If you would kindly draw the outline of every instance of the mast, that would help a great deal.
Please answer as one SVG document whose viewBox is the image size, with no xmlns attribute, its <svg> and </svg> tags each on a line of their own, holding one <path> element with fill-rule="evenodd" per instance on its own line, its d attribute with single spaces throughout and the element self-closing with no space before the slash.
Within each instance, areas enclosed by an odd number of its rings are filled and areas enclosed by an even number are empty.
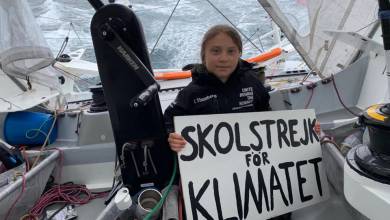
<svg viewBox="0 0 390 220">
<path fill-rule="evenodd" d="M 388 92 L 390 95 L 390 2 L 387 0 L 378 0 L 379 8 L 379 13 L 378 11 L 379 18 L 381 22 L 382 32 L 383 43 L 385 51 L 386 63 L 386 72 L 388 79 Z"/>
</svg>

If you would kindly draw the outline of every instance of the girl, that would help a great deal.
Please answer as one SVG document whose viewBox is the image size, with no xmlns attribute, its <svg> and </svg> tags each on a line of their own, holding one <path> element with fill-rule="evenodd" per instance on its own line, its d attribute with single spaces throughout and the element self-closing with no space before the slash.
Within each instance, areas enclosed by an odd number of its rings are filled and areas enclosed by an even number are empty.
<svg viewBox="0 0 390 220">
<path fill-rule="evenodd" d="M 204 36 L 201 45 L 201 58 L 202 64 L 197 64 L 192 67 L 192 81 L 189 85 L 179 92 L 175 100 L 166 110 L 164 114 L 164 118 L 169 135 L 168 141 L 171 149 L 177 152 L 183 148 L 186 142 L 179 134 L 173 132 L 173 117 L 183 115 L 215 114 L 222 113 L 265 111 L 269 110 L 269 94 L 260 81 L 255 76 L 256 74 L 252 64 L 240 59 L 242 52 L 242 42 L 240 36 L 236 30 L 227 25 L 216 25 L 209 29 Z"/>
<path fill-rule="evenodd" d="M 202 64 L 193 65 L 192 71 L 192 77 L 193 81 L 186 87 L 180 91 L 175 100 L 165 111 L 164 118 L 169 135 L 168 140 L 170 147 L 173 151 L 178 152 L 184 148 L 186 142 L 180 134 L 173 132 L 173 117 L 183 115 L 213 114 L 226 113 L 264 111 L 270 110 L 269 101 L 270 97 L 260 80 L 255 77 L 256 73 L 252 64 L 240 59 L 242 52 L 242 42 L 240 36 L 235 29 L 226 25 L 216 25 L 209 29 L 204 35 L 201 46 L 201 56 Z M 287 214 L 273 218 L 273 220 L 285 220 L 290 219 L 291 213 Z"/>
</svg>

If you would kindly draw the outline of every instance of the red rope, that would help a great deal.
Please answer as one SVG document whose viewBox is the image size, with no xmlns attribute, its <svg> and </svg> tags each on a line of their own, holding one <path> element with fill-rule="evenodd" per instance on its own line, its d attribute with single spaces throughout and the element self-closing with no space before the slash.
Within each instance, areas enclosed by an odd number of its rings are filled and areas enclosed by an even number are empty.
<svg viewBox="0 0 390 220">
<path fill-rule="evenodd" d="M 58 184 L 53 186 L 43 194 L 40 198 L 31 209 L 25 219 L 38 219 L 39 215 L 40 217 L 47 206 L 56 203 L 67 203 L 81 205 L 85 204 L 94 199 L 99 198 L 105 197 L 107 194 L 107 192 L 93 193 L 84 185 L 70 183 L 66 184 Z M 63 153 L 61 149 L 55 148 L 51 148 L 50 150 L 54 149 L 59 151 L 60 153 L 58 181 L 61 182 L 62 171 L 63 161 Z"/>
<path fill-rule="evenodd" d="M 26 171 L 27 173 L 30 169 L 30 167 L 28 157 L 26 154 L 26 150 L 25 146 L 21 146 L 20 149 L 22 153 L 23 159 L 25 160 L 26 166 Z"/>
<path fill-rule="evenodd" d="M 305 109 L 307 109 L 311 102 L 314 92 L 314 88 L 315 90 L 314 86 L 311 90 L 311 93 L 309 99 L 306 104 L 305 107 Z"/>
<path fill-rule="evenodd" d="M 38 201 L 29 212 L 30 217 L 37 217 L 41 216 L 46 207 L 52 204 L 57 203 L 67 203 L 81 205 L 85 204 L 94 199 L 103 197 L 107 195 L 106 192 L 94 194 L 87 189 L 85 185 L 73 184 L 64 184 L 60 185 L 55 185 L 46 192 Z"/>
<path fill-rule="evenodd" d="M 22 196 L 25 190 L 26 186 L 26 179 L 24 173 L 22 173 L 22 189 L 16 200 L 14 201 L 10 208 L 7 212 L 5 219 L 5 220 L 9 220 L 8 219 L 11 213 L 15 206 Z"/>
<path fill-rule="evenodd" d="M 344 103 L 339 93 L 338 89 L 336 85 L 335 79 L 333 73 L 331 76 L 333 85 L 339 100 L 341 104 L 348 112 L 357 117 L 359 117 L 359 115 L 350 110 Z"/>
</svg>

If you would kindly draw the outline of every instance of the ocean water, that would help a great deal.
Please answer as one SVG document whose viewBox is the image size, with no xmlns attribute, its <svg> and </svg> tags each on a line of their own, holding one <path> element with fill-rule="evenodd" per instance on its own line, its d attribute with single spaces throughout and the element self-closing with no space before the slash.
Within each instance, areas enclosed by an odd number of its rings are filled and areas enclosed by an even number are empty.
<svg viewBox="0 0 390 220">
<path fill-rule="evenodd" d="M 272 39 L 259 40 L 259 37 L 272 29 L 271 20 L 257 0 L 180 0 L 178 5 L 164 31 L 164 27 L 178 0 L 121 0 L 120 3 L 130 5 L 139 17 L 144 29 L 146 39 L 149 50 L 153 68 L 180 68 L 189 63 L 199 62 L 200 41 L 205 31 L 212 25 L 231 22 L 242 34 L 244 45 L 243 58 L 255 56 L 273 45 Z M 56 55 L 67 35 L 70 40 L 64 52 L 68 52 L 83 48 L 87 49 L 82 59 L 95 62 L 94 54 L 89 27 L 94 11 L 87 0 L 28 0 L 31 6 L 38 22 L 49 45 Z M 296 0 L 279 0 L 280 5 L 292 15 L 291 23 L 298 23 L 304 19 L 305 14 L 301 12 Z M 162 31 L 161 39 L 157 40 Z M 216 10 L 213 5 L 220 11 Z"/>
</svg>

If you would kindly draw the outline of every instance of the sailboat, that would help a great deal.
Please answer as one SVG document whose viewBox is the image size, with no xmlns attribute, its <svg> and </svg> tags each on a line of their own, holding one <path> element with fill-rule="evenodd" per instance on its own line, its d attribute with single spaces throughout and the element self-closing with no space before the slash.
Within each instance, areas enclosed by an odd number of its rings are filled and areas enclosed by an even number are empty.
<svg viewBox="0 0 390 220">
<path fill-rule="evenodd" d="M 6 149 L 8 162 L 20 168 L 17 175 L 12 170 L 2 177 L 7 180 L 0 190 L 0 215 L 2 219 L 19 219 L 53 215 L 36 205 L 55 166 L 54 176 L 58 183 L 81 183 L 88 191 L 88 200 L 83 200 L 82 205 L 75 208 L 79 219 L 103 219 L 113 204 L 106 206 L 107 190 L 120 187 L 117 175 L 121 169 L 123 182 L 128 183 L 141 179 L 136 187 L 122 188 L 116 196 L 109 194 L 115 204 L 119 199 L 117 209 L 128 210 L 129 194 L 134 195 L 150 179 L 160 178 L 152 185 L 159 190 L 167 183 L 171 174 L 171 164 L 163 165 L 156 155 L 170 157 L 163 151 L 155 153 L 151 142 L 118 142 L 123 135 L 139 135 L 160 133 L 158 108 L 164 109 L 176 96 L 177 88 L 187 84 L 189 79 L 159 82 L 162 89 L 158 89 L 150 75 L 140 76 L 133 72 L 133 77 L 139 77 L 144 85 L 132 92 L 139 98 L 122 103 L 134 109 L 152 100 L 155 106 L 149 111 L 148 120 L 141 121 L 115 118 L 115 104 L 119 102 L 113 94 L 105 93 L 109 111 L 103 102 L 101 85 L 93 88 L 91 93 L 73 94 L 73 80 L 52 64 L 55 58 L 48 48 L 39 32 L 26 2 L 22 0 L 0 2 L 0 29 L 6 33 L 0 43 L 0 73 L 2 89 L 0 103 L 0 124 L 2 128 L 2 149 Z M 375 119 L 388 117 L 385 103 L 389 103 L 387 67 L 387 53 L 380 39 L 381 31 L 377 17 L 378 8 L 382 13 L 389 9 L 387 1 L 361 0 L 350 1 L 340 0 L 314 0 L 306 1 L 310 31 L 302 34 L 290 23 L 285 14 L 286 10 L 278 0 L 258 0 L 305 61 L 311 72 L 295 81 L 274 79 L 267 81 L 271 86 L 271 105 L 274 110 L 285 110 L 314 108 L 324 133 L 322 141 L 323 156 L 331 193 L 329 200 L 319 204 L 294 211 L 291 219 L 387 219 L 385 214 L 390 201 L 387 171 L 386 146 L 388 142 L 387 123 L 372 123 Z M 112 42 L 123 45 L 122 56 L 128 54 L 128 44 L 143 64 L 142 70 L 152 73 L 146 52 L 126 39 L 122 42 L 117 27 L 122 27 L 121 21 L 114 20 L 107 26 L 96 26 L 92 30 L 98 57 L 99 72 L 104 72 L 113 68 L 118 60 L 102 61 L 108 57 L 116 57 L 115 52 L 106 53 L 113 45 L 104 45 L 102 50 L 104 35 L 98 39 L 99 28 L 105 28 L 115 34 L 108 36 L 120 40 Z M 37 152 L 21 151 L 21 156 L 12 145 L 24 145 L 31 142 L 34 136 L 41 138 L 32 144 L 42 146 Z M 152 128 L 144 129 L 140 126 L 124 134 L 119 125 L 127 121 L 142 124 L 151 124 Z M 113 6 L 109 6 L 120 10 L 115 12 L 128 18 L 128 8 Z M 99 1 L 89 1 L 97 11 L 106 6 Z M 380 137 L 356 127 L 356 123 L 366 126 Z M 101 14 L 92 24 L 100 24 L 109 15 Z M 138 168 L 126 174 L 126 163 Z M 158 93 L 159 99 L 140 99 Z M 132 151 L 132 147 L 137 148 L 138 144 L 142 144 L 142 152 Z M 127 65 L 135 67 L 140 63 L 128 61 Z M 24 158 L 28 163 L 19 164 L 17 158 Z M 42 155 L 42 160 L 36 160 L 36 154 Z M 24 172 L 27 165 L 32 167 L 29 172 Z M 134 40 L 142 42 L 142 34 Z M 29 125 L 32 117 L 35 124 Z M 383 25 L 384 34 L 388 27 Z M 103 79 L 103 85 L 110 79 Z"/>
</svg>

